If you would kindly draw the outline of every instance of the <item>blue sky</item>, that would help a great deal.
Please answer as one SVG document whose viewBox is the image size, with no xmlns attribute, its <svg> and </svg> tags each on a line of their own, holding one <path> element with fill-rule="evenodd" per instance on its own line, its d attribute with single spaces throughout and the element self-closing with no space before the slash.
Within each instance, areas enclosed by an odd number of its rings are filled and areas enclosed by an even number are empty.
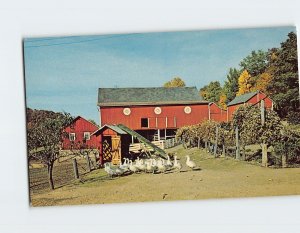
<svg viewBox="0 0 300 233">
<path fill-rule="evenodd" d="M 161 86 L 166 82 L 179 75 L 185 82 L 187 86 L 196 86 L 198 89 L 212 81 L 218 80 L 223 84 L 230 66 L 238 68 L 239 62 L 254 50 L 266 50 L 275 47 L 280 47 L 280 43 L 287 39 L 287 34 L 291 31 L 296 31 L 295 27 L 279 27 L 273 28 L 212 30 L 177 32 L 104 35 L 64 37 L 30 38 L 24 38 L 25 77 L 27 106 L 31 108 L 68 112 L 75 116 L 80 115 L 88 119 L 92 119 L 99 123 L 99 119 L 97 107 L 97 92 L 99 87 L 154 87 Z"/>
</svg>

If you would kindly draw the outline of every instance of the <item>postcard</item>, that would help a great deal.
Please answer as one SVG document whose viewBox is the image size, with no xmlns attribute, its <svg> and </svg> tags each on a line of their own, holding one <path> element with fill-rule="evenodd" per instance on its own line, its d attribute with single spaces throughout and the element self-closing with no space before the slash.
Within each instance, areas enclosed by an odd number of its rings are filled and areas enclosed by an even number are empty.
<svg viewBox="0 0 300 233">
<path fill-rule="evenodd" d="M 23 43 L 26 97 L 27 147 L 30 200 L 32 206 L 43 206 L 189 200 L 220 198 L 296 195 L 300 195 L 300 126 L 299 85 L 296 26 L 283 27 L 256 28 L 145 33 L 24 38 Z"/>
</svg>

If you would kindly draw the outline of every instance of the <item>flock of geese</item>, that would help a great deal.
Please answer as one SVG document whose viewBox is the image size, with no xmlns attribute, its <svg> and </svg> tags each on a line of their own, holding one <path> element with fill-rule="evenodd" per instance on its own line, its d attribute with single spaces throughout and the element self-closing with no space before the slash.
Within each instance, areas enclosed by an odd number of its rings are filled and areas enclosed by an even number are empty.
<svg viewBox="0 0 300 233">
<path fill-rule="evenodd" d="M 182 167 L 181 163 L 177 160 L 177 156 L 174 156 L 174 160 L 173 162 L 171 161 L 169 156 L 167 154 L 167 160 L 165 160 L 161 158 L 156 159 L 152 158 L 148 159 L 139 159 L 139 156 L 134 162 L 131 160 L 127 158 L 124 159 L 124 163 L 120 162 L 119 166 L 111 166 L 111 163 L 108 163 L 108 162 L 104 164 L 104 169 L 107 174 L 111 177 L 116 176 L 121 176 L 124 174 L 142 172 L 155 174 L 153 173 L 164 173 L 167 171 L 173 170 L 173 169 L 179 172 L 181 171 Z M 189 156 L 187 154 L 186 159 L 186 166 L 193 170 L 197 167 L 195 163 L 191 160 Z"/>
</svg>

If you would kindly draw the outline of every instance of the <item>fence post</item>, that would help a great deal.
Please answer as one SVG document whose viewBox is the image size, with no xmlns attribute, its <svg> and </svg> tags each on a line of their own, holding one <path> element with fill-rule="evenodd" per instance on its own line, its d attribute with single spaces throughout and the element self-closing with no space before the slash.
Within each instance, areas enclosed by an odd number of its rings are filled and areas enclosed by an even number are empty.
<svg viewBox="0 0 300 233">
<path fill-rule="evenodd" d="M 267 145 L 264 141 L 262 144 L 262 166 L 267 167 L 268 165 L 268 160 L 267 149 Z M 263 127 L 265 123 L 265 111 L 264 102 L 265 101 L 261 100 L 261 123 Z"/>
<path fill-rule="evenodd" d="M 77 162 L 75 157 L 73 160 L 73 166 L 75 179 L 79 179 L 79 176 Z"/>
<path fill-rule="evenodd" d="M 222 152 L 222 156 L 225 157 L 226 157 L 225 149 L 225 145 L 223 143 Z"/>
<path fill-rule="evenodd" d="M 264 102 L 265 101 L 261 100 L 261 124 L 264 125 L 265 123 L 265 111 Z"/>
<path fill-rule="evenodd" d="M 218 141 L 218 127 L 216 127 L 216 140 L 214 148 L 214 157 L 217 157 L 217 153 Z"/>
<path fill-rule="evenodd" d="M 240 151 L 239 136 L 238 128 L 237 126 L 235 130 L 236 142 L 236 159 L 240 159 Z"/>
<path fill-rule="evenodd" d="M 86 157 L 87 167 L 89 172 L 91 172 L 91 168 L 90 159 L 88 154 L 87 152 Z"/>
</svg>

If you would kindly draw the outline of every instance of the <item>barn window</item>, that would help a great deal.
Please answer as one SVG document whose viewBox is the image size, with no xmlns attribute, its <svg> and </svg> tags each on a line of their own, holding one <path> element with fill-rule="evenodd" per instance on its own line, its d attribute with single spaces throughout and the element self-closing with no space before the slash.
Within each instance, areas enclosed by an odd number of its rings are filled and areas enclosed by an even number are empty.
<svg viewBox="0 0 300 233">
<path fill-rule="evenodd" d="M 141 118 L 141 127 L 145 127 L 148 128 L 149 126 L 148 118 Z"/>
<path fill-rule="evenodd" d="M 75 133 L 70 133 L 69 136 L 69 140 L 71 141 L 75 141 L 76 137 Z"/>
<path fill-rule="evenodd" d="M 90 140 L 90 132 L 84 132 L 84 139 L 86 140 Z"/>
</svg>

